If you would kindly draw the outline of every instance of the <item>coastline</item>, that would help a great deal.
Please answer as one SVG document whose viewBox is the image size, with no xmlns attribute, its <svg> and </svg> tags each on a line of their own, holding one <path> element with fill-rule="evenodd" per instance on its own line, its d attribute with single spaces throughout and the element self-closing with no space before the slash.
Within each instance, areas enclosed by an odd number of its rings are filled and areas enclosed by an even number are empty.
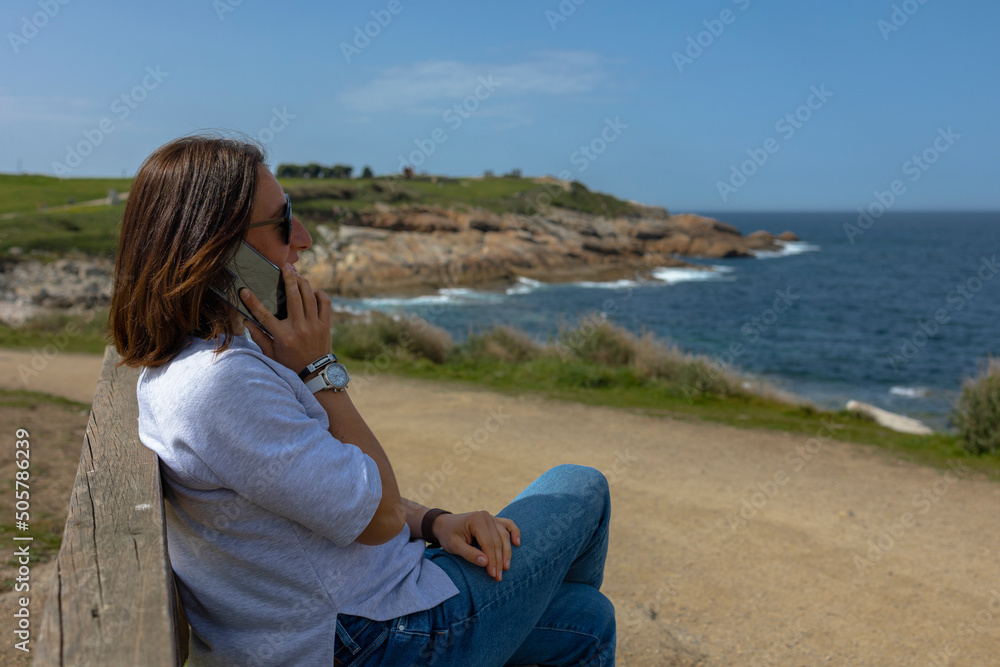
<svg viewBox="0 0 1000 667">
<path fill-rule="evenodd" d="M 656 271 L 666 269 L 707 270 L 704 266 L 685 260 L 779 255 L 798 237 L 787 231 L 778 236 L 761 230 L 744 236 L 736 228 L 714 219 L 688 213 L 669 215 L 664 209 L 633 204 L 629 216 L 611 218 L 555 207 L 531 214 L 495 213 L 487 209 L 413 205 L 394 207 L 377 203 L 370 210 L 344 211 L 336 227 L 317 223 L 312 247 L 301 254 L 299 269 L 317 288 L 336 296 L 352 298 L 395 295 L 428 295 L 447 288 L 484 288 L 515 285 L 521 280 L 561 283 L 655 280 Z M 0 257 L 0 322 L 18 325 L 37 315 L 91 311 L 109 304 L 112 286 L 113 259 L 71 251 L 35 257 L 14 251 Z"/>
<path fill-rule="evenodd" d="M 692 214 L 668 214 L 665 210 L 635 205 L 632 215 L 612 218 L 553 207 L 534 214 L 495 213 L 483 208 L 460 209 L 431 206 L 391 207 L 379 203 L 370 209 L 346 214 L 336 229 L 319 225 L 311 248 L 301 256 L 300 270 L 314 285 L 333 295 L 356 298 L 390 293 L 427 293 L 441 288 L 470 287 L 528 279 L 548 282 L 599 281 L 648 278 L 657 268 L 703 269 L 686 258 L 753 258 L 757 252 L 778 253 L 798 237 L 787 231 L 778 236 L 761 230 L 745 236 L 734 227 L 714 219 Z"/>
<path fill-rule="evenodd" d="M 854 399 L 918 419 L 944 431 L 950 428 L 949 413 L 965 379 L 978 371 L 978 364 L 991 348 L 982 335 L 997 310 L 981 295 L 941 330 L 945 333 L 920 348 L 918 358 L 898 370 L 881 362 L 904 338 L 913 339 L 915 316 L 926 315 L 928 295 L 940 294 L 938 305 L 952 306 L 944 300 L 950 285 L 938 266 L 923 268 L 917 256 L 922 248 L 955 248 L 951 255 L 957 262 L 983 244 L 967 248 L 938 216 L 891 218 L 855 245 L 847 244 L 841 229 L 849 214 L 798 215 L 754 213 L 729 216 L 742 230 L 763 227 L 790 229 L 809 241 L 790 244 L 799 251 L 822 248 L 805 256 L 785 252 L 779 260 L 764 250 L 754 258 L 684 260 L 725 267 L 729 274 L 701 271 L 683 289 L 663 289 L 663 284 L 692 277 L 684 268 L 669 269 L 675 277 L 654 276 L 646 283 L 615 273 L 597 275 L 564 273 L 562 277 L 573 282 L 539 285 L 526 278 L 469 285 L 453 282 L 442 287 L 428 285 L 407 290 L 384 288 L 366 304 L 344 299 L 344 309 L 402 309 L 447 326 L 456 340 L 464 339 L 469 327 L 498 322 L 515 324 L 540 341 L 551 335 L 556 325 L 542 327 L 537 320 L 543 314 L 565 314 L 569 323 L 585 312 L 606 311 L 616 321 L 633 328 L 649 326 L 660 337 L 694 353 L 725 360 L 732 345 L 743 345 L 733 362 L 752 373 L 771 378 L 786 390 L 815 401 L 818 406 L 836 411 Z M 791 286 L 801 298 L 775 322 L 768 310 L 776 288 L 784 292 Z M 66 295 L 29 275 L 17 281 L 20 286 L 46 292 L 48 303 L 66 302 Z M 891 264 L 863 259 L 900 251 L 911 252 Z M 79 267 L 65 279 L 74 289 L 90 280 Z M 970 337 L 971 345 L 957 348 L 949 342 L 957 335 Z M 441 242 L 446 243 L 455 233 L 440 232 Z M 64 309 L 56 309 L 51 321 L 57 322 Z M 585 271 L 615 271 L 601 266 Z M 877 304 L 892 304 L 892 309 L 871 307 Z M 44 330 L 55 332 L 62 324 L 54 324 Z M 47 263 L 50 270 L 64 260 Z M 763 324 L 753 324 L 763 314 Z"/>
</svg>

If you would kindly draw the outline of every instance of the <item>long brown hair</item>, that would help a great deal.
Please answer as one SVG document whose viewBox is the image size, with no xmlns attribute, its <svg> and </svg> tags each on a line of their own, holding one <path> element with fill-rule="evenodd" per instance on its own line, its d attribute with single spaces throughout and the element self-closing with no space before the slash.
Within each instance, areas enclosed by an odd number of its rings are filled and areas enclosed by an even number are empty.
<svg viewBox="0 0 1000 667">
<path fill-rule="evenodd" d="M 205 339 L 221 336 L 220 350 L 225 349 L 235 332 L 231 320 L 231 309 L 209 289 L 213 283 L 228 275 L 223 268 L 247 233 L 256 190 L 258 165 L 266 165 L 264 149 L 248 140 L 208 135 L 198 135 L 178 138 L 157 149 L 145 160 L 133 182 L 124 212 L 115 267 L 109 324 L 113 341 L 125 365 L 157 367 L 169 361 L 183 348 L 187 336 L 194 335 Z"/>
</svg>

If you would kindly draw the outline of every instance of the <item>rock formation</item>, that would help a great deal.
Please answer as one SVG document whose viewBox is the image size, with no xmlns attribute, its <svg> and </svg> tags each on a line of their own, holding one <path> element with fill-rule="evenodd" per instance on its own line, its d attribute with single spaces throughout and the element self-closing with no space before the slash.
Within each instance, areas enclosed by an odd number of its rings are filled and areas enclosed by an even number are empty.
<svg viewBox="0 0 1000 667">
<path fill-rule="evenodd" d="M 549 282 L 584 280 L 608 281 L 623 278 L 645 278 L 655 268 L 692 266 L 677 257 L 686 255 L 713 258 L 750 256 L 756 251 L 778 249 L 781 241 L 795 240 L 794 235 L 775 236 L 759 231 L 744 237 L 734 228 L 718 221 L 690 214 L 670 215 L 663 208 L 634 205 L 634 216 L 610 219 L 555 207 L 537 215 L 497 214 L 484 209 L 458 210 L 424 206 L 392 207 L 379 203 L 373 208 L 340 216 L 339 228 L 321 225 L 312 249 L 301 253 L 300 268 L 315 287 L 346 296 L 432 291 L 443 287 L 505 285 L 524 277 Z M 109 306 L 113 263 L 110 259 L 73 255 L 51 261 L 11 256 L 0 262 L 0 323 L 16 326 L 41 313 L 56 311 L 81 312 Z"/>
<path fill-rule="evenodd" d="M 846 405 L 844 409 L 869 417 L 881 426 L 898 432 L 919 435 L 931 435 L 934 431 L 918 420 L 884 410 L 872 405 L 854 400 L 850 400 Z"/>
<path fill-rule="evenodd" d="M 18 325 L 40 313 L 58 311 L 73 313 L 88 311 L 107 306 L 111 300 L 113 262 L 109 259 L 75 255 L 48 262 L 33 260 L 0 262 L 0 322 L 10 325 Z"/>
<path fill-rule="evenodd" d="M 324 225 L 311 250 L 302 254 L 301 269 L 315 286 L 343 296 L 363 296 L 377 293 L 429 291 L 443 287 L 510 283 L 521 277 L 553 282 L 576 280 L 611 280 L 626 277 L 646 277 L 653 268 L 691 266 L 677 256 L 715 258 L 752 256 L 755 251 L 780 249 L 780 241 L 797 240 L 790 232 L 777 237 L 762 231 L 743 237 L 736 228 L 712 219 L 690 214 L 668 215 L 664 209 L 636 206 L 636 216 L 610 219 L 556 207 L 536 215 L 498 214 L 482 209 L 460 210 L 426 206 L 392 207 L 378 204 L 372 209 L 346 214 L 336 231 Z"/>
</svg>

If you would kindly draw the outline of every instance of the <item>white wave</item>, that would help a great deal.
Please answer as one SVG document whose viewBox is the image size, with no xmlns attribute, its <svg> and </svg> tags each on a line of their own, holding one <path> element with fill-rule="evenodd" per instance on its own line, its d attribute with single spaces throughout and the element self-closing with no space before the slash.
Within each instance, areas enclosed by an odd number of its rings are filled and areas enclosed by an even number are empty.
<svg viewBox="0 0 1000 667">
<path fill-rule="evenodd" d="M 521 295 L 530 293 L 545 285 L 543 282 L 523 277 L 518 277 L 516 284 L 510 287 L 506 291 L 506 295 Z"/>
<path fill-rule="evenodd" d="M 354 315 L 363 315 L 369 311 L 366 309 L 360 308 L 352 304 L 346 303 L 339 303 L 336 301 L 332 301 L 332 312 L 344 313 Z"/>
<path fill-rule="evenodd" d="M 392 309 L 390 308 L 434 305 L 462 305 L 502 300 L 507 296 L 503 293 L 477 290 L 469 288 L 440 288 L 436 294 L 423 295 L 408 297 L 374 297 L 359 299 L 356 305 L 362 309 Z"/>
<path fill-rule="evenodd" d="M 908 398 L 922 398 L 928 396 L 930 392 L 926 387 L 915 387 L 893 386 L 889 391 L 890 394 Z"/>
<path fill-rule="evenodd" d="M 583 281 L 570 283 L 571 286 L 588 288 L 605 289 L 621 289 L 635 287 L 639 286 L 641 283 L 637 281 L 625 279 L 621 279 L 616 281 L 602 282 Z"/>
<path fill-rule="evenodd" d="M 780 250 L 768 251 L 750 251 L 755 258 L 760 259 L 778 258 L 801 254 L 809 252 L 815 252 L 821 250 L 820 246 L 801 241 L 790 241 L 776 240 L 775 243 L 780 246 Z"/>
<path fill-rule="evenodd" d="M 728 266 L 712 265 L 709 270 L 688 268 L 665 267 L 657 268 L 651 271 L 651 275 L 658 280 L 671 285 L 684 282 L 716 280 L 727 280 L 732 279 L 725 274 L 733 273 L 734 269 Z"/>
<path fill-rule="evenodd" d="M 404 307 L 418 305 L 429 305 L 446 303 L 450 303 L 455 301 L 454 297 L 438 294 L 436 295 L 426 295 L 414 297 L 379 297 L 363 298 L 358 301 L 358 307 L 364 310 L 373 309 L 385 309 L 397 307 Z"/>
</svg>

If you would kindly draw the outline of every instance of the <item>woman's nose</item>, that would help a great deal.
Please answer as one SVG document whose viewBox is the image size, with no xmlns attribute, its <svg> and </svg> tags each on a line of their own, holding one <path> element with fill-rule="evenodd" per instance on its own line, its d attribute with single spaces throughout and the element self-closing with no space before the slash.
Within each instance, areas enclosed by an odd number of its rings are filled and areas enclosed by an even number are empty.
<svg viewBox="0 0 1000 667">
<path fill-rule="evenodd" d="M 290 245 L 297 249 L 308 249 L 312 243 L 312 238 L 308 231 L 298 218 L 293 215 L 293 220 L 291 232 Z"/>
</svg>

